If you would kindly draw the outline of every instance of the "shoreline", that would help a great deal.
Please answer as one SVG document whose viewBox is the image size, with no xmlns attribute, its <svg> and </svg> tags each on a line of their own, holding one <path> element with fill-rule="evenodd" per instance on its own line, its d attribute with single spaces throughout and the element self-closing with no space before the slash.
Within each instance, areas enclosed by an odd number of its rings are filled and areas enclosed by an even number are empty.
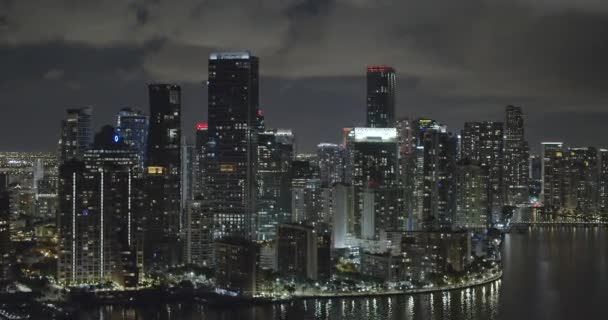
<svg viewBox="0 0 608 320">
<path fill-rule="evenodd" d="M 332 299 L 386 297 L 403 296 L 454 291 L 482 286 L 500 280 L 504 274 L 501 268 L 488 277 L 470 282 L 456 285 L 437 287 L 402 290 L 387 290 L 375 292 L 339 292 L 307 294 L 299 294 L 284 298 L 275 299 L 262 297 L 233 297 L 221 295 L 210 291 L 200 291 L 195 289 L 173 290 L 166 291 L 159 288 L 148 288 L 143 290 L 127 291 L 89 292 L 74 293 L 67 300 L 57 301 L 38 301 L 34 303 L 42 304 L 55 303 L 60 306 L 72 311 L 82 308 L 93 308 L 116 305 L 130 306 L 142 306 L 159 303 L 163 304 L 170 303 L 200 303 L 213 308 L 240 307 L 274 304 L 282 304 L 296 301 L 318 299 L 324 300 Z M 12 302 L 33 302 L 38 299 L 30 295 L 24 295 L 20 300 L 17 296 L 13 296 Z"/>
<path fill-rule="evenodd" d="M 498 273 L 491 276 L 472 283 L 468 283 L 447 287 L 439 287 L 427 288 L 413 289 L 406 291 L 395 290 L 380 292 L 366 292 L 360 293 L 356 292 L 332 293 L 325 294 L 297 295 L 284 299 L 279 299 L 275 300 L 265 299 L 265 303 L 284 303 L 298 300 L 348 298 L 367 298 L 378 297 L 414 295 L 441 292 L 445 292 L 461 290 L 486 285 L 492 283 L 501 279 L 503 274 L 502 270 L 499 270 Z M 249 300 L 255 300 L 257 298 L 253 298 Z M 256 301 L 252 304 L 256 304 Z"/>
</svg>

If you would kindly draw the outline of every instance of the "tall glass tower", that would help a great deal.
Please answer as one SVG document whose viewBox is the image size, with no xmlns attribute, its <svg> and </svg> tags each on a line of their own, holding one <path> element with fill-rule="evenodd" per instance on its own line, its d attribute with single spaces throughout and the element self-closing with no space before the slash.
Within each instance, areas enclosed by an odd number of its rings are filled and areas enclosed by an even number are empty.
<svg viewBox="0 0 608 320">
<path fill-rule="evenodd" d="M 148 117 L 141 111 L 128 108 L 124 108 L 117 114 L 117 120 L 116 131 L 122 141 L 132 150 L 138 155 L 138 168 L 143 171 L 146 159 L 147 144 L 148 136 L 148 124 L 149 126 Z"/>
<path fill-rule="evenodd" d="M 181 150 L 181 90 L 179 86 L 170 84 L 150 84 L 149 89 L 150 119 L 147 150 L 146 191 L 149 198 L 147 209 L 149 213 L 145 221 L 146 229 L 145 241 L 146 257 L 151 267 L 167 265 L 178 263 L 181 257 L 179 243 L 183 223 L 181 207 Z"/>
<path fill-rule="evenodd" d="M 366 126 L 381 128 L 394 127 L 395 123 L 395 94 L 396 80 L 395 71 L 392 67 L 386 66 L 369 66 L 367 69 L 367 117 Z"/>
<path fill-rule="evenodd" d="M 208 186 L 208 205 L 213 214 L 216 227 L 214 235 L 216 239 L 231 235 L 237 235 L 255 239 L 256 221 L 255 213 L 256 205 L 256 186 L 259 95 L 258 88 L 258 58 L 247 52 L 224 52 L 222 53 L 212 53 L 209 58 L 208 83 L 208 155 L 207 162 Z"/>
</svg>

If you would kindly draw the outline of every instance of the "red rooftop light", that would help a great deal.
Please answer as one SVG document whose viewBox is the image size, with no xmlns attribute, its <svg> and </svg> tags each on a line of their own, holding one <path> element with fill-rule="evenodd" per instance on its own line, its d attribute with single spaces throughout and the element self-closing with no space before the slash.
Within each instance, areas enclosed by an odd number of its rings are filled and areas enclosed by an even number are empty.
<svg viewBox="0 0 608 320">
<path fill-rule="evenodd" d="M 367 66 L 367 71 L 370 72 L 394 72 L 394 69 L 391 67 L 387 65 L 376 65 L 372 66 Z"/>
<path fill-rule="evenodd" d="M 204 122 L 198 122 L 196 125 L 196 129 L 199 130 L 207 130 L 208 128 L 208 123 Z"/>
</svg>

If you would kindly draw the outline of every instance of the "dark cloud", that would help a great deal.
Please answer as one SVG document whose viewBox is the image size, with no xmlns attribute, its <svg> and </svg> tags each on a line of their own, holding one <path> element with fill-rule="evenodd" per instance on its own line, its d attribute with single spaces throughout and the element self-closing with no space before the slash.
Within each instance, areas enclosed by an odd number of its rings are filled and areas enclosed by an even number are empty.
<svg viewBox="0 0 608 320">
<path fill-rule="evenodd" d="M 186 127 L 204 117 L 207 56 L 211 51 L 249 49 L 261 58 L 262 102 L 269 124 L 274 127 L 294 127 L 302 150 L 311 150 L 316 143 L 324 140 L 337 141 L 340 127 L 364 123 L 364 67 L 369 64 L 389 64 L 398 68 L 398 114 L 436 117 L 455 129 L 468 119 L 502 119 L 502 108 L 507 104 L 523 104 L 529 117 L 529 132 L 534 144 L 543 139 L 562 139 L 572 143 L 608 145 L 603 137 L 593 135 L 608 118 L 608 59 L 608 2 L 596 0 L 567 1 L 563 0 L 464 0 L 460 1 L 442 0 L 209 0 L 205 1 L 133 0 L 108 4 L 97 0 L 15 1 L 0 0 L 0 94 L 3 98 L 0 113 L 1 118 L 31 119 L 40 132 L 35 134 L 17 121 L 2 121 L 0 134 L 19 133 L 26 146 L 21 146 L 10 140 L 2 142 L 1 148 L 52 148 L 55 140 L 48 132 L 56 132 L 64 108 L 80 105 L 96 105 L 97 122 L 111 121 L 116 110 L 127 105 L 146 109 L 147 102 L 145 84 L 152 81 L 173 81 L 184 85 Z M 577 127 L 564 131 L 565 122 Z"/>
</svg>

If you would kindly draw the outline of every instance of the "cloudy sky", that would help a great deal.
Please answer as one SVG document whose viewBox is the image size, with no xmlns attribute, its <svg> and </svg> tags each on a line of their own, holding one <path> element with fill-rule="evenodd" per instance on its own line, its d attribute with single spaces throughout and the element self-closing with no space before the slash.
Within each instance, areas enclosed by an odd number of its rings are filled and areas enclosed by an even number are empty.
<svg viewBox="0 0 608 320">
<path fill-rule="evenodd" d="M 65 108 L 93 105 L 96 126 L 112 122 L 116 111 L 125 106 L 147 109 L 147 82 L 174 82 L 183 85 L 183 122 L 186 134 L 192 136 L 195 121 L 206 119 L 206 71 L 208 54 L 213 51 L 249 49 L 260 58 L 261 80 L 261 101 L 268 127 L 294 128 L 300 151 L 311 151 L 318 142 L 337 141 L 342 127 L 363 124 L 365 113 L 365 65 L 390 64 L 398 70 L 397 115 L 434 117 L 457 131 L 465 120 L 502 120 L 505 104 L 523 105 L 526 114 L 528 139 L 535 145 L 542 140 L 562 140 L 572 145 L 608 146 L 605 125 L 608 119 L 608 2 L 601 0 L 305 0 L 123 0 L 117 1 L 71 0 L 0 0 L 0 136 L 0 150 L 54 150 Z"/>
</svg>

